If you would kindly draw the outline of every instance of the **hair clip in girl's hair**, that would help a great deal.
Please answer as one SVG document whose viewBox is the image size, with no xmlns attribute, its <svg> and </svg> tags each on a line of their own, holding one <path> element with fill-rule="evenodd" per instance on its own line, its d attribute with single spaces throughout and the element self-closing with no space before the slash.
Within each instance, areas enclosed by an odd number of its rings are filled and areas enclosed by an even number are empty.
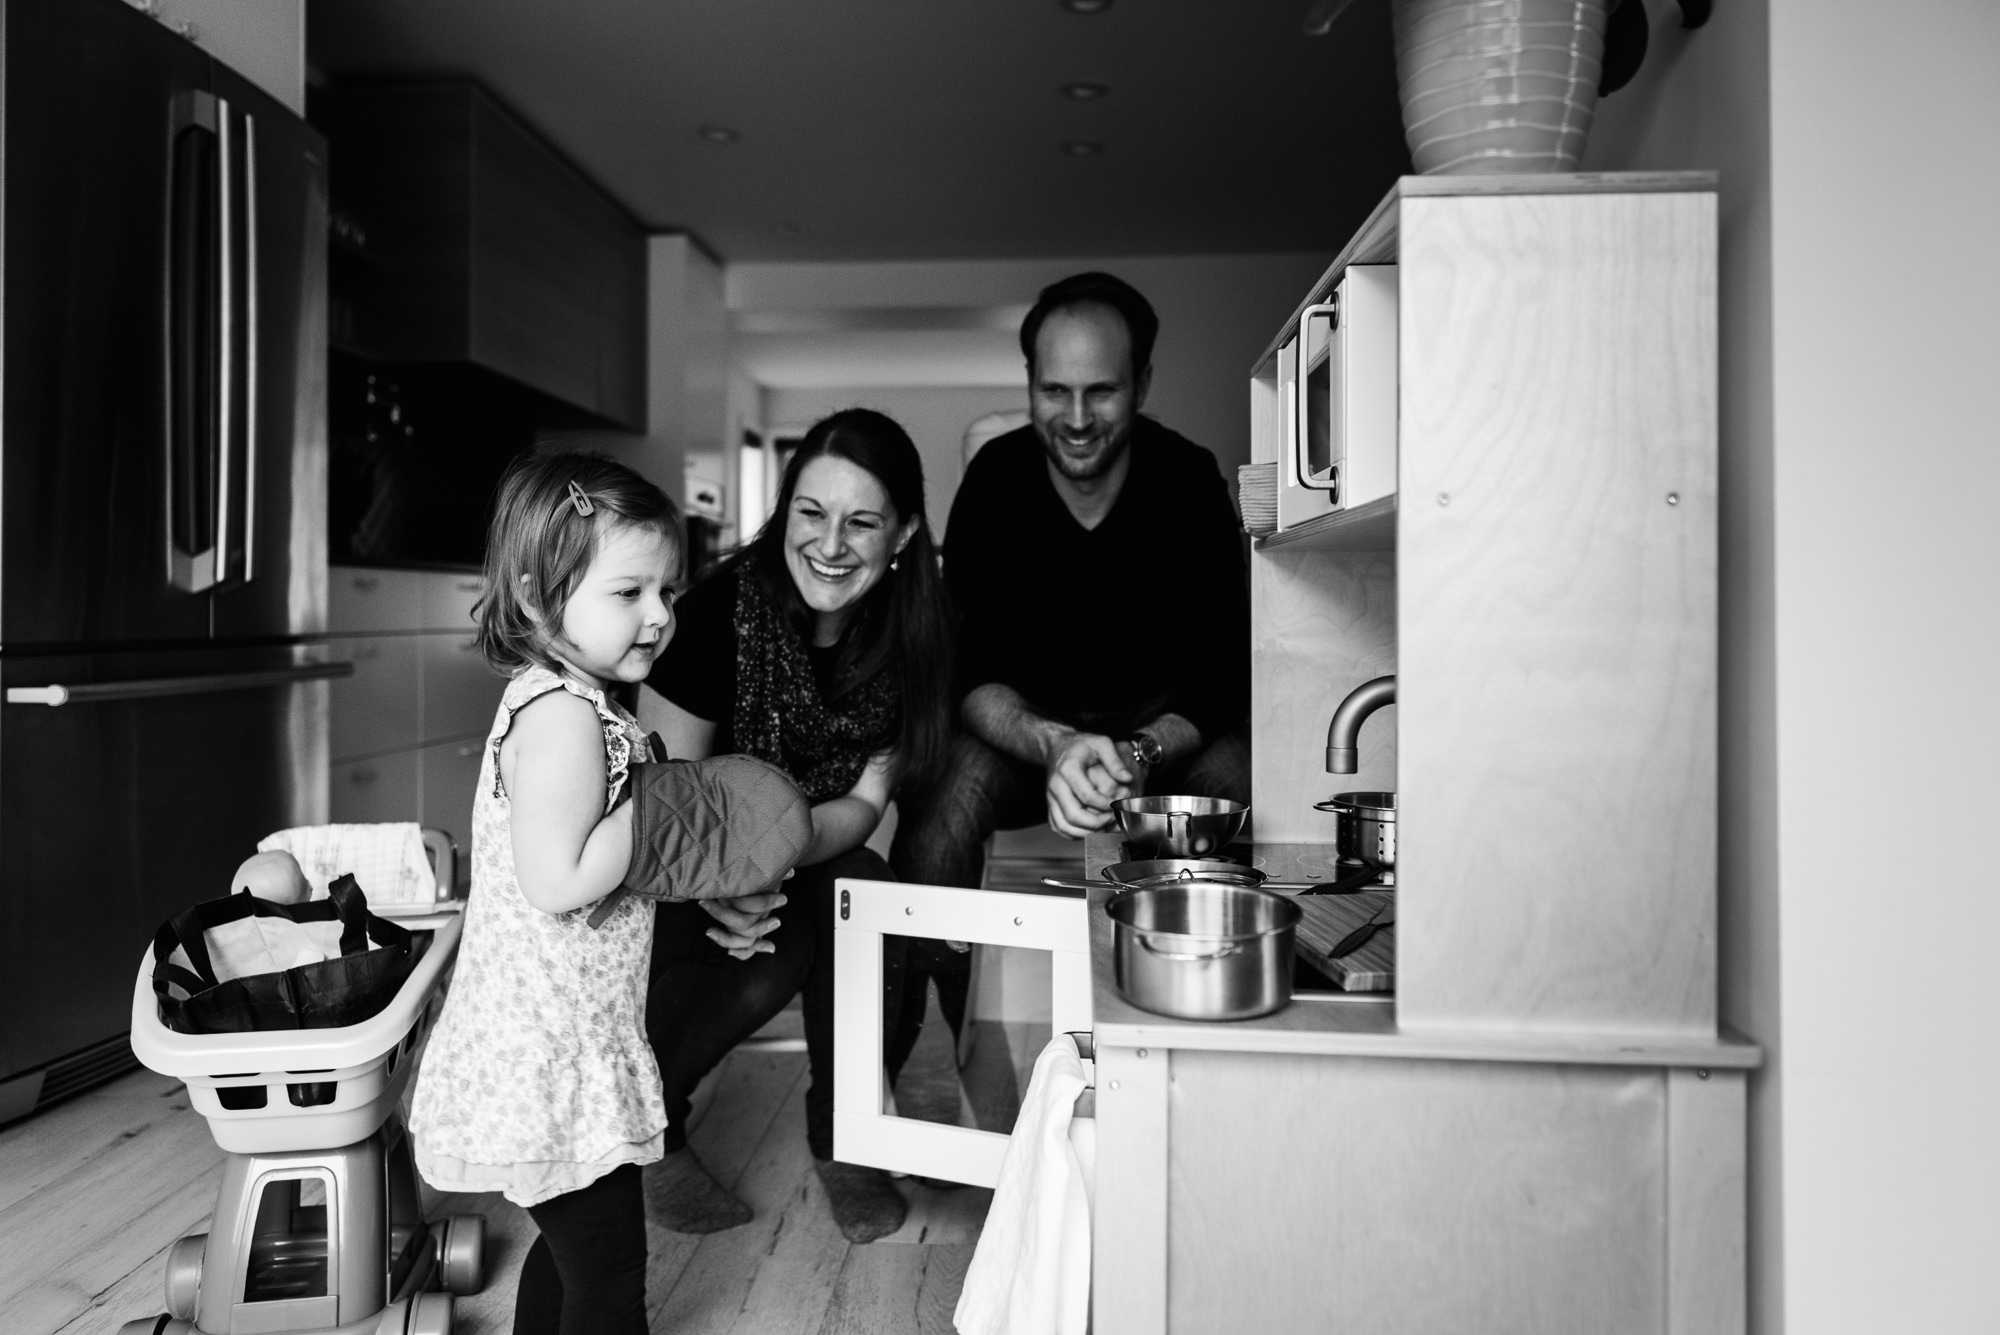
<svg viewBox="0 0 2000 1335">
<path fill-rule="evenodd" d="M 569 498 L 579 516 L 588 517 L 594 513 L 594 505 L 575 481 L 571 480 L 567 485 Z"/>
</svg>

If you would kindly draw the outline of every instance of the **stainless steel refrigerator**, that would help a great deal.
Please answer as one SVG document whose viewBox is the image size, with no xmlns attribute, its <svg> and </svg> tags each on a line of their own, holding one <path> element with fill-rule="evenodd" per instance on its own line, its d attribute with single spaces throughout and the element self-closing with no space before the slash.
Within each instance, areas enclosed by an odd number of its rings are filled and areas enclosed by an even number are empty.
<svg viewBox="0 0 2000 1335">
<path fill-rule="evenodd" d="M 305 638 L 325 627 L 325 175 L 323 142 L 301 119 L 191 43 L 118 0 L 0 0 L 0 316 L 0 1023 L 0 1123 L 123 1068 L 133 981 L 152 930 L 181 905 L 228 892 L 228 876 L 265 832 L 325 818 L 327 675 L 342 672 Z"/>
</svg>

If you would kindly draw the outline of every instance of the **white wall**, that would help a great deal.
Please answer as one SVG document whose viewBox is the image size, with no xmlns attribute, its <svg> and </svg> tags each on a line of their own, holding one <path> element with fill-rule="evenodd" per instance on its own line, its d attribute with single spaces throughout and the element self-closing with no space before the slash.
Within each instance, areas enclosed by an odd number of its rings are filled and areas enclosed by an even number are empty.
<svg viewBox="0 0 2000 1335">
<path fill-rule="evenodd" d="M 1022 387 L 887 387 L 843 389 L 779 389 L 766 391 L 763 397 L 764 420 L 770 427 L 805 426 L 830 412 L 849 407 L 869 407 L 891 416 L 909 432 L 922 457 L 926 484 L 926 508 L 933 538 L 943 539 L 951 501 L 963 472 L 962 446 L 965 429 L 985 414 L 1026 407 L 1026 390 Z"/>
<path fill-rule="evenodd" d="M 305 0 L 158 0 L 158 18 L 172 27 L 192 23 L 195 42 L 263 89 L 299 115 L 304 116 L 305 62 Z"/>
<path fill-rule="evenodd" d="M 1675 6 L 1655 7 L 1654 49 L 1638 82 L 1602 105 L 1587 168 L 1706 167 L 1722 171 L 1723 658 L 1721 864 L 1724 1017 L 1770 1051 L 1752 1094 L 1751 1314 L 1757 1332 L 2000 1331 L 1993 1202 L 2000 1190 L 1992 1111 L 2000 1101 L 2000 1006 L 1992 999 L 1992 943 L 2000 939 L 2000 876 L 1992 845 L 2000 714 L 1993 686 L 2000 663 L 2000 527 L 1987 511 L 2000 488 L 2000 435 L 1986 384 L 2000 358 L 2000 266 L 1992 244 L 2000 232 L 2000 9 L 1985 0 L 1923 0 L 1874 10 L 1853 0 L 1736 0 L 1694 35 L 1674 29 Z"/>
<path fill-rule="evenodd" d="M 1325 253 L 832 264 L 732 264 L 726 275 L 730 311 L 805 311 L 847 308 L 1000 307 L 1029 304 L 1043 285 L 1085 269 L 1105 269 L 1129 281 L 1153 302 L 1162 324 L 1147 412 L 1214 452 L 1232 483 L 1236 466 L 1249 461 L 1247 385 L 1251 366 L 1331 260 L 1343 237 L 1330 235 Z M 1025 401 L 1026 379 L 1016 343 L 1004 335 L 994 341 L 1000 370 L 983 384 L 1017 384 Z M 879 375 L 854 385 L 904 386 L 922 381 Z"/>
<path fill-rule="evenodd" d="M 1783 972 L 1787 1318 L 1790 1331 L 2000 1331 L 2000 1135 L 2000 1012 L 1993 951 L 2000 940 L 2000 865 L 1994 839 L 2000 796 L 2000 534 L 2000 421 L 1993 394 L 2000 328 L 2000 6 L 1989 0 L 1912 0 L 1880 7 L 1849 0 L 1771 0 L 1778 810 Z M 1869 819 L 1872 797 L 1922 793 L 1921 826 Z M 1870 963 L 1908 948 L 1885 991 L 1861 985 Z M 1884 914 L 1912 923 L 1907 941 L 1883 932 Z"/>
</svg>

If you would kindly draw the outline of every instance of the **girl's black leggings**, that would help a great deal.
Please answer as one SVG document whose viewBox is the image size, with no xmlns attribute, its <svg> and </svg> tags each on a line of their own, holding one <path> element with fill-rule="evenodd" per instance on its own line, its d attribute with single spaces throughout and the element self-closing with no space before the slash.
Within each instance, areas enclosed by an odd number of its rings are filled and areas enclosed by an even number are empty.
<svg viewBox="0 0 2000 1335">
<path fill-rule="evenodd" d="M 525 1258 L 517 1292 L 514 1335 L 647 1335 L 645 1290 L 647 1248 L 639 1167 L 627 1163 L 580 1190 L 565 1193 L 528 1209 L 540 1232 Z"/>
</svg>

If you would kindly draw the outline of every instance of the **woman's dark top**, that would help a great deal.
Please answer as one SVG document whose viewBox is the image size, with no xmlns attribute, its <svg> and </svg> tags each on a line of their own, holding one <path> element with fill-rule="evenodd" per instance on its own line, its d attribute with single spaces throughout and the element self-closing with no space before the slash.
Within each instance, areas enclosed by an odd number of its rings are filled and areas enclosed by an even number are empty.
<svg viewBox="0 0 2000 1335">
<path fill-rule="evenodd" d="M 787 624 L 755 585 L 732 564 L 703 582 L 675 604 L 676 632 L 650 672 L 647 685 L 683 710 L 717 725 L 712 754 L 746 753 L 776 764 L 795 779 L 811 802 L 823 802 L 851 791 L 871 755 L 895 744 L 900 718 L 900 693 L 893 672 L 885 668 L 843 692 L 837 679 L 841 646 L 814 647 Z"/>
</svg>

